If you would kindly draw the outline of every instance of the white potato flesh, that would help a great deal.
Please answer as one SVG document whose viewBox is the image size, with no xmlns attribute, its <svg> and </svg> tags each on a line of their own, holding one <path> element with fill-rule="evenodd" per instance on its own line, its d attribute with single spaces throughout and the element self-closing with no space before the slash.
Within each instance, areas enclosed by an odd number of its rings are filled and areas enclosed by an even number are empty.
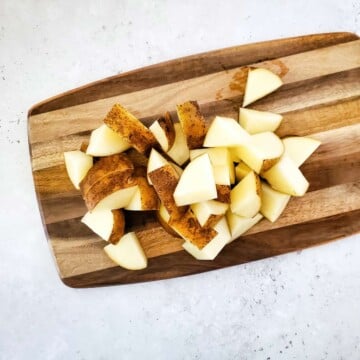
<svg viewBox="0 0 360 360">
<path fill-rule="evenodd" d="M 268 167 L 272 165 L 273 162 L 280 158 L 284 151 L 284 146 L 281 140 L 278 136 L 271 132 L 265 132 L 257 134 L 251 136 L 251 140 L 238 148 L 238 153 L 240 158 L 252 169 L 258 174 Z"/>
<path fill-rule="evenodd" d="M 253 170 L 244 163 L 242 161 L 238 163 L 235 168 L 235 173 L 236 181 L 238 181 L 238 182 L 244 178 L 248 173 L 252 171 Z"/>
<path fill-rule="evenodd" d="M 158 151 L 153 148 L 152 147 L 149 158 L 147 166 L 147 178 L 149 184 L 152 185 L 150 177 L 148 175 L 151 172 L 168 164 L 168 162 Z"/>
<path fill-rule="evenodd" d="M 195 203 L 208 200 L 215 199 L 217 195 L 216 185 L 212 167 L 208 154 L 204 154 L 191 161 L 183 171 L 173 195 L 177 206 L 189 205 Z"/>
<path fill-rule="evenodd" d="M 245 90 L 244 98 L 243 103 L 243 107 L 244 107 L 269 94 L 278 89 L 283 83 L 280 77 L 275 74 L 269 70 L 262 68 L 257 68 L 255 69 L 250 69 L 248 75 Z"/>
<path fill-rule="evenodd" d="M 165 223 L 168 223 L 170 219 L 170 215 L 167 210 L 166 207 L 162 204 L 160 204 L 159 211 L 159 216 L 163 219 Z"/>
<path fill-rule="evenodd" d="M 66 169 L 69 177 L 72 183 L 76 189 L 80 189 L 79 185 L 80 183 L 86 175 L 89 170 L 93 165 L 93 160 L 92 156 L 86 154 L 81 151 L 78 150 L 74 151 L 69 151 L 64 153 L 64 157 Z"/>
<path fill-rule="evenodd" d="M 104 247 L 104 252 L 108 255 L 110 259 L 120 266 L 126 269 L 131 270 L 139 270 L 143 269 L 147 267 L 147 258 L 139 241 L 135 233 L 133 232 L 129 232 L 122 237 L 117 244 L 110 244 Z"/>
<path fill-rule="evenodd" d="M 254 216 L 259 212 L 261 205 L 261 201 L 260 194 L 261 190 L 259 177 L 252 171 L 247 175 L 231 190 L 230 197 L 230 207 L 232 212 L 240 216 L 246 217 L 250 218 Z"/>
<path fill-rule="evenodd" d="M 204 141 L 204 147 L 232 147 L 239 146 L 246 142 L 251 137 L 241 126 L 237 121 L 231 118 L 216 116 L 209 128 Z"/>
<path fill-rule="evenodd" d="M 282 115 L 270 112 L 254 110 L 253 109 L 239 108 L 239 123 L 248 133 L 253 134 L 269 131 L 274 132 L 279 126 L 282 120 Z"/>
<path fill-rule="evenodd" d="M 229 205 L 215 200 L 207 200 L 209 201 L 205 201 L 197 203 L 191 205 L 191 208 L 194 214 L 197 218 L 201 226 L 204 226 L 212 214 L 213 215 L 224 215 L 228 209 Z"/>
<path fill-rule="evenodd" d="M 173 144 L 169 151 L 167 153 L 168 156 L 180 166 L 184 164 L 189 158 L 189 149 L 187 143 L 186 137 L 184 133 L 180 124 L 181 123 L 176 123 L 174 124 L 175 134 L 175 139 Z"/>
<path fill-rule="evenodd" d="M 98 156 L 106 156 L 115 154 L 123 152 L 131 147 L 129 143 L 119 134 L 110 129 L 107 125 L 104 124 L 99 127 L 91 132 L 89 144 L 86 151 L 87 155 Z"/>
<path fill-rule="evenodd" d="M 86 213 L 81 220 L 81 222 L 88 226 L 91 230 L 104 240 L 108 241 L 112 232 L 114 224 L 114 216 L 111 210 L 95 210 Z"/>
<path fill-rule="evenodd" d="M 163 151 L 167 152 L 169 149 L 169 143 L 168 139 L 164 130 L 159 123 L 157 119 L 156 121 L 152 122 L 154 123 L 149 127 L 149 129 L 153 134 L 156 139 L 160 145 Z"/>
<path fill-rule="evenodd" d="M 223 218 L 214 226 L 214 230 L 216 230 L 218 234 L 201 250 L 195 245 L 188 241 L 184 241 L 183 248 L 195 258 L 198 260 L 214 260 L 215 258 L 229 241 L 231 238 L 231 234 L 227 222 L 225 218 Z"/>
<path fill-rule="evenodd" d="M 282 139 L 284 146 L 284 154 L 290 158 L 294 163 L 298 167 L 302 165 L 316 150 L 320 146 L 321 142 L 315 139 L 307 137 L 299 137 L 293 136 L 295 137 L 289 137 Z"/>
<path fill-rule="evenodd" d="M 127 206 L 136 192 L 138 188 L 137 184 L 136 186 L 134 186 L 118 190 L 106 197 L 101 200 L 92 211 L 99 210 L 110 210 L 123 208 Z"/>
<path fill-rule="evenodd" d="M 308 182 L 302 173 L 290 158 L 286 156 L 282 156 L 280 160 L 271 168 L 267 171 L 262 174 L 262 177 L 266 179 L 273 189 L 290 195 L 297 196 L 303 196 L 306 192 L 309 186 Z"/>
<path fill-rule="evenodd" d="M 261 206 L 260 211 L 263 216 L 266 217 L 269 221 L 274 222 L 278 219 L 286 207 L 291 197 L 290 195 L 282 193 L 273 189 L 268 185 L 262 181 L 261 187 L 262 185 L 261 200 Z"/>
<path fill-rule="evenodd" d="M 124 207 L 126 211 L 127 210 L 136 211 L 141 211 L 143 207 L 142 203 L 142 199 L 140 187 L 137 187 L 137 188 L 129 203 Z"/>
<path fill-rule="evenodd" d="M 246 232 L 256 224 L 263 218 L 263 215 L 259 213 L 254 216 L 255 217 L 250 218 L 242 217 L 235 214 L 230 211 L 228 211 L 226 215 L 228 223 L 231 233 L 231 239 L 229 243 L 236 239 L 240 236 Z"/>
<path fill-rule="evenodd" d="M 180 178 L 181 174 L 182 176 L 183 170 L 180 166 L 173 162 L 169 161 L 169 162 L 175 170 L 179 176 Z"/>
</svg>

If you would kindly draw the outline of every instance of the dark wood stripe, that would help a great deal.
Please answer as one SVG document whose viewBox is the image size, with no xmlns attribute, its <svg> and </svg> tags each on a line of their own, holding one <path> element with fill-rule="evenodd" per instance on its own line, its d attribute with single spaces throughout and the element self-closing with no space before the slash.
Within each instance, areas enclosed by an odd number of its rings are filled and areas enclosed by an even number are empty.
<svg viewBox="0 0 360 360">
<path fill-rule="evenodd" d="M 29 116 L 85 103 L 147 88 L 166 84 L 233 68 L 244 65 L 291 55 L 302 52 L 352 41 L 359 38 L 353 33 L 331 33 L 329 34 L 318 34 L 257 43 L 248 45 L 237 46 L 225 49 L 190 56 L 146 67 L 104 79 L 67 92 L 46 100 L 36 105 L 29 110 Z"/>
<path fill-rule="evenodd" d="M 156 280 L 188 275 L 245 263 L 304 249 L 313 246 L 323 244 L 335 239 L 353 234 L 360 231 L 360 209 L 351 212 L 318 220 L 265 232 L 245 236 L 226 247 L 220 255 L 213 261 L 198 261 L 183 251 L 158 257 L 150 260 L 147 269 L 139 271 L 128 271 L 119 267 L 113 267 L 103 270 L 61 279 L 66 285 L 79 288 L 84 287 L 131 283 Z"/>
</svg>

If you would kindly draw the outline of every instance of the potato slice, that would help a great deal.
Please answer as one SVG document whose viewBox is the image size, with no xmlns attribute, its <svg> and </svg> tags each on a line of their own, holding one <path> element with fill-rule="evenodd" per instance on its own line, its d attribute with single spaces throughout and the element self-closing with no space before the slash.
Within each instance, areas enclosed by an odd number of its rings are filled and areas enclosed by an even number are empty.
<svg viewBox="0 0 360 360">
<path fill-rule="evenodd" d="M 320 146 L 321 142 L 317 140 L 307 137 L 300 137 L 292 136 L 294 137 L 289 137 L 282 139 L 284 147 L 284 154 L 292 160 L 296 166 L 300 167 L 316 150 Z"/>
<path fill-rule="evenodd" d="M 246 232 L 263 218 L 263 215 L 259 213 L 254 216 L 255 217 L 250 218 L 242 217 L 237 215 L 233 213 L 229 210 L 226 214 L 227 220 L 231 233 L 231 240 L 227 243 L 229 243 L 235 240 L 240 236 Z"/>
<path fill-rule="evenodd" d="M 276 221 L 284 210 L 288 203 L 290 199 L 290 195 L 279 192 L 273 189 L 268 185 L 262 181 L 261 185 L 262 189 L 261 196 L 261 206 L 260 211 L 262 215 L 266 217 L 269 221 L 274 222 Z"/>
<path fill-rule="evenodd" d="M 195 149 L 201 147 L 203 144 L 206 133 L 207 128 L 205 119 L 201 113 L 198 103 L 195 101 L 189 101 L 182 104 L 176 106 L 178 118 L 186 138 L 187 144 L 189 149 Z"/>
<path fill-rule="evenodd" d="M 303 196 L 306 192 L 309 186 L 308 182 L 298 168 L 288 156 L 282 156 L 280 160 L 271 168 L 267 171 L 262 174 L 262 177 L 268 181 L 272 188 L 283 193 L 295 196 Z"/>
<path fill-rule="evenodd" d="M 207 227 L 202 227 L 193 212 L 189 209 L 180 217 L 174 218 L 171 214 L 168 224 L 185 240 L 190 242 L 200 249 L 204 247 L 217 235 L 217 231 L 211 228 Z"/>
<path fill-rule="evenodd" d="M 184 164 L 189 158 L 189 150 L 186 139 L 185 135 L 180 124 L 175 122 L 174 126 L 175 132 L 175 140 L 173 145 L 167 153 L 168 156 L 180 166 Z"/>
<path fill-rule="evenodd" d="M 183 248 L 194 257 L 198 260 L 214 260 L 219 253 L 230 240 L 231 236 L 228 225 L 225 218 L 222 218 L 213 228 L 217 231 L 217 235 L 204 247 L 200 250 L 197 246 L 187 241 L 183 244 Z"/>
<path fill-rule="evenodd" d="M 271 168 L 280 158 L 284 151 L 284 147 L 282 143 L 281 139 L 271 132 L 265 132 L 253 135 L 252 134 L 250 141 L 243 145 L 238 148 L 239 157 L 252 169 L 258 174 Z"/>
<path fill-rule="evenodd" d="M 216 116 L 212 122 L 205 137 L 204 142 L 204 147 L 232 147 L 239 146 L 243 144 L 249 140 L 250 136 L 241 126 L 237 121 L 231 118 Z"/>
<path fill-rule="evenodd" d="M 207 200 L 215 199 L 217 196 L 216 186 L 212 166 L 208 154 L 203 154 L 192 161 L 188 164 L 180 178 L 173 195 L 176 203 L 179 206 L 188 205 L 190 204 Z"/>
<path fill-rule="evenodd" d="M 178 184 L 179 180 L 179 176 L 173 166 L 169 164 L 164 166 L 156 169 L 148 174 L 150 179 L 159 198 L 161 202 L 165 207 L 171 216 L 175 218 L 183 215 L 187 209 L 187 207 L 178 207 L 175 202 L 173 194 Z"/>
<path fill-rule="evenodd" d="M 224 147 L 219 147 L 215 148 L 205 148 L 190 150 L 190 160 L 192 160 L 206 152 L 209 156 L 213 169 L 215 179 L 215 183 L 221 185 L 229 185 L 235 182 L 235 174 L 234 167 L 231 155 L 229 149 Z"/>
<path fill-rule="evenodd" d="M 235 173 L 236 181 L 239 181 L 243 179 L 248 173 L 252 171 L 252 169 L 245 164 L 245 163 L 241 161 L 235 168 Z"/>
<path fill-rule="evenodd" d="M 201 202 L 190 205 L 194 214 L 197 218 L 201 226 L 209 227 L 213 227 L 223 216 L 226 212 L 229 206 L 229 205 L 218 201 L 212 200 L 211 200 Z"/>
<path fill-rule="evenodd" d="M 72 183 L 76 189 L 80 190 L 80 183 L 85 177 L 88 172 L 93 165 L 93 159 L 91 156 L 87 155 L 81 151 L 75 150 L 77 151 L 72 151 L 64 152 L 64 157 L 66 169 L 69 177 Z"/>
<path fill-rule="evenodd" d="M 270 112 L 254 110 L 253 109 L 239 108 L 239 123 L 248 133 L 253 134 L 270 131 L 273 132 L 278 128 L 282 120 L 282 115 Z"/>
<path fill-rule="evenodd" d="M 160 145 L 163 151 L 167 152 L 173 146 L 175 139 L 175 130 L 174 125 L 169 112 L 167 112 L 164 117 L 162 117 L 154 122 L 149 128 L 153 134 Z"/>
<path fill-rule="evenodd" d="M 93 156 L 106 156 L 115 154 L 120 153 L 130 148 L 130 144 L 119 134 L 108 127 L 108 126 L 104 124 L 91 132 L 89 144 L 86 153 Z"/>
<path fill-rule="evenodd" d="M 117 264 L 122 267 L 129 270 L 141 270 L 147 268 L 147 258 L 139 241 L 135 233 L 130 231 L 129 233 L 125 234 L 116 245 L 110 244 L 104 247 L 104 251 L 109 257 L 112 260 Z"/>
<path fill-rule="evenodd" d="M 170 215 L 163 204 L 160 204 L 159 210 L 156 211 L 156 214 L 159 222 L 165 230 L 166 231 L 170 234 L 174 236 L 179 237 L 178 233 L 174 231 L 168 223 L 170 219 Z"/>
<path fill-rule="evenodd" d="M 278 89 L 283 83 L 280 77 L 273 73 L 269 70 L 262 68 L 257 68 L 255 69 L 250 69 L 248 73 L 243 103 L 243 107 L 244 107 L 269 94 Z"/>
<path fill-rule="evenodd" d="M 108 241 L 114 244 L 116 244 L 124 234 L 125 225 L 125 221 L 123 212 L 120 208 L 116 210 L 100 210 L 89 212 L 87 212 L 81 220 L 81 222 L 88 226 L 90 229 L 104 240 Z"/>
<path fill-rule="evenodd" d="M 171 161 L 169 161 L 169 163 L 176 171 L 180 178 L 180 176 L 181 176 L 183 172 L 183 168 L 182 168 L 175 163 Z"/>
<path fill-rule="evenodd" d="M 139 120 L 126 109 L 119 104 L 115 104 L 105 118 L 104 122 L 109 128 L 118 133 L 133 147 L 138 151 L 143 154 L 147 154 L 150 150 L 153 147 L 158 143 L 150 130 Z"/>
<path fill-rule="evenodd" d="M 144 176 L 134 177 L 137 185 L 137 189 L 134 195 L 129 202 L 125 207 L 126 210 L 138 211 L 157 210 L 159 207 L 159 200 L 155 190 L 148 182 Z"/>
<path fill-rule="evenodd" d="M 230 202 L 230 197 L 231 189 L 230 185 L 220 185 L 216 184 L 217 196 L 215 200 L 224 203 L 229 204 Z"/>
<path fill-rule="evenodd" d="M 241 180 L 231 191 L 230 197 L 231 199 L 230 207 L 232 212 L 240 216 L 250 218 L 254 216 L 259 212 L 261 205 L 261 189 L 260 180 L 258 176 L 252 171 Z"/>
</svg>

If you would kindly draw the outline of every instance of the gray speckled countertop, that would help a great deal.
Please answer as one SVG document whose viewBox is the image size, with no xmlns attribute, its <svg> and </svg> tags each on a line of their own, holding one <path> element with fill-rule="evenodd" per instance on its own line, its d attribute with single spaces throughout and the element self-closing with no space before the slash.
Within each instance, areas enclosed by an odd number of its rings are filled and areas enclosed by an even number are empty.
<svg viewBox="0 0 360 360">
<path fill-rule="evenodd" d="M 45 98 L 100 78 L 172 58 L 238 44 L 309 33 L 345 30 L 360 33 L 360 4 L 358 0 L 286 1 L 197 1 L 135 1 L 62 1 L 0 0 L 0 200 L 1 251 L 0 256 L 0 359 L 285 359 L 360 359 L 360 236 L 354 236 L 328 245 L 223 270 L 177 279 L 135 285 L 76 290 L 64 286 L 59 280 L 45 238 L 34 194 L 27 142 L 26 112 L 31 105 Z"/>
</svg>

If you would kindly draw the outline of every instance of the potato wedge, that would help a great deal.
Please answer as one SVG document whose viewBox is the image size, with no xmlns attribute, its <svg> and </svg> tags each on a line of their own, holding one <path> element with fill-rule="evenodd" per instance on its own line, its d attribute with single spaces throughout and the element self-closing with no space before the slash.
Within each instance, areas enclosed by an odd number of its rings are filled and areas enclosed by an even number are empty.
<svg viewBox="0 0 360 360">
<path fill-rule="evenodd" d="M 273 132 L 278 128 L 282 120 L 282 115 L 270 112 L 254 110 L 253 109 L 239 108 L 239 123 L 249 134 L 253 134 L 270 131 Z"/>
<path fill-rule="evenodd" d="M 126 109 L 119 104 L 115 104 L 105 118 L 104 123 L 111 129 L 122 136 L 128 143 L 138 151 L 143 154 L 147 154 L 152 147 L 156 146 L 157 142 L 154 136 L 150 130 L 139 120 Z"/>
<path fill-rule="evenodd" d="M 129 270 L 141 270 L 147 267 L 147 258 L 141 245 L 139 240 L 134 232 L 131 232 L 124 235 L 117 244 L 110 244 L 104 247 L 104 251 L 109 257 L 112 260 L 117 264 L 122 267 Z"/>
<path fill-rule="evenodd" d="M 130 144 L 118 133 L 109 128 L 107 125 L 103 124 L 98 128 L 92 131 L 90 137 L 89 145 L 88 145 L 86 153 L 93 156 L 107 156 L 115 154 L 120 153 L 130 148 Z"/>
<path fill-rule="evenodd" d="M 215 258 L 230 240 L 231 236 L 227 222 L 225 218 L 223 218 L 214 226 L 214 230 L 218 233 L 204 248 L 200 249 L 192 243 L 187 241 L 183 244 L 183 248 L 194 257 L 199 260 L 214 260 Z"/>
<path fill-rule="evenodd" d="M 125 225 L 125 221 L 123 212 L 120 208 L 115 210 L 100 210 L 89 212 L 88 211 L 80 221 L 89 227 L 89 228 L 104 240 L 108 241 L 111 243 L 116 244 L 124 234 Z"/>
<path fill-rule="evenodd" d="M 175 217 L 170 216 L 169 224 L 181 237 L 190 242 L 200 249 L 204 247 L 217 235 L 217 231 L 211 228 L 202 227 L 193 212 L 189 209 L 180 217 L 173 218 Z"/>
<path fill-rule="evenodd" d="M 69 151 L 64 153 L 64 157 L 66 169 L 69 177 L 71 181 L 75 188 L 79 190 L 81 181 L 84 179 L 89 171 L 93 166 L 93 159 L 91 156 L 87 155 L 81 151 Z"/>
<path fill-rule="evenodd" d="M 278 89 L 283 83 L 280 77 L 275 74 L 269 70 L 262 68 L 249 69 L 246 85 L 243 103 L 243 107 L 244 107 L 269 94 Z"/>
<path fill-rule="evenodd" d="M 175 130 L 173 121 L 169 112 L 166 112 L 164 116 L 155 121 L 149 128 L 153 134 L 160 145 L 163 151 L 167 152 L 173 146 L 175 139 Z"/>
<path fill-rule="evenodd" d="M 226 214 L 227 220 L 231 233 L 231 240 L 227 243 L 229 243 L 235 240 L 240 236 L 246 232 L 263 218 L 263 215 L 259 213 L 254 216 L 255 217 L 250 218 L 242 217 L 237 215 L 233 213 L 229 210 Z"/>
<path fill-rule="evenodd" d="M 179 176 L 173 166 L 169 164 L 156 169 L 148 174 L 148 175 L 159 198 L 162 204 L 163 204 L 170 215 L 175 218 L 182 216 L 186 211 L 187 207 L 180 206 L 180 207 L 176 205 L 175 200 L 173 194 L 179 181 Z"/>
<path fill-rule="evenodd" d="M 231 187 L 228 185 L 220 185 L 216 184 L 217 196 L 215 200 L 216 200 L 220 202 L 228 204 L 230 203 L 230 199 Z"/>
<path fill-rule="evenodd" d="M 244 163 L 242 161 L 238 163 L 235 168 L 235 173 L 236 181 L 238 181 L 238 182 L 244 178 L 248 173 L 252 171 L 253 170 Z"/>
<path fill-rule="evenodd" d="M 252 171 L 241 180 L 231 191 L 230 197 L 231 197 L 230 207 L 232 212 L 240 216 L 246 217 L 250 218 L 254 216 L 259 212 L 261 205 L 261 187 L 260 180 L 257 174 Z"/>
<path fill-rule="evenodd" d="M 201 226 L 209 227 L 213 227 L 224 215 L 228 209 L 229 205 L 218 201 L 213 200 L 205 201 L 193 204 L 190 206 L 193 212 L 197 218 Z"/>
<path fill-rule="evenodd" d="M 167 153 L 168 156 L 175 162 L 179 165 L 182 166 L 189 158 L 189 149 L 187 144 L 185 135 L 180 124 L 175 122 L 174 126 L 175 132 L 175 140 L 173 145 Z"/>
<path fill-rule="evenodd" d="M 186 138 L 187 144 L 189 149 L 195 149 L 201 147 L 203 144 L 206 133 L 207 128 L 205 119 L 201 113 L 198 103 L 195 101 L 189 101 L 182 104 L 176 106 L 177 110 L 177 114 L 184 133 Z"/>
<path fill-rule="evenodd" d="M 176 237 L 180 237 L 178 233 L 172 229 L 172 228 L 168 223 L 170 219 L 170 215 L 166 209 L 166 207 L 161 203 L 159 208 L 160 209 L 156 211 L 157 218 L 159 222 L 165 230 L 166 231 L 170 234 Z"/>
</svg>

